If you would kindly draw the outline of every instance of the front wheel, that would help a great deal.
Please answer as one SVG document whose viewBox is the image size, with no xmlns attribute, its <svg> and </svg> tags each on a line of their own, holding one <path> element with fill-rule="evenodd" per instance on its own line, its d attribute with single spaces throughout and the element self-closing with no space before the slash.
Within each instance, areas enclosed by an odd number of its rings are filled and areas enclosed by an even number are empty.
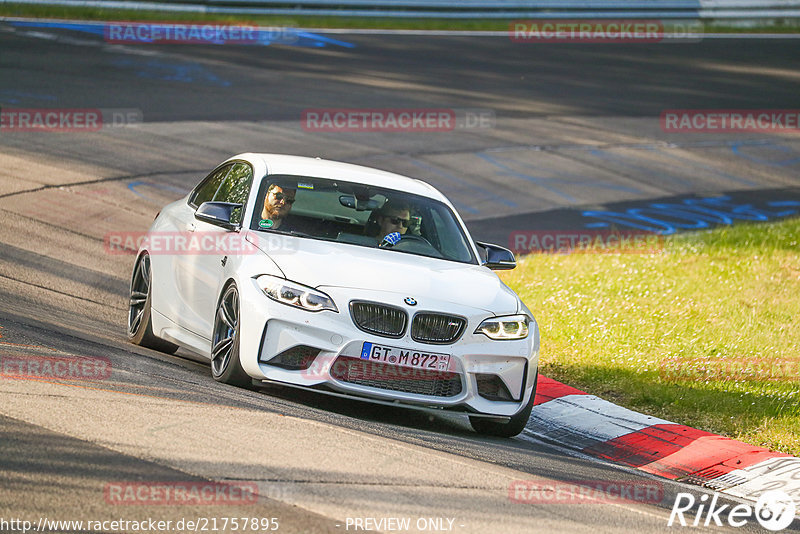
<svg viewBox="0 0 800 534">
<path fill-rule="evenodd" d="M 234 283 L 226 288 L 218 305 L 214 323 L 211 358 L 211 369 L 213 378 L 217 381 L 241 387 L 252 387 L 252 381 L 241 366 L 239 356 L 239 339 L 240 327 L 239 320 L 240 314 L 238 289 Z"/>
<path fill-rule="evenodd" d="M 149 255 L 145 253 L 140 256 L 136 263 L 131 281 L 129 300 L 128 333 L 128 340 L 135 344 L 170 354 L 176 352 L 179 346 L 157 337 L 153 332 L 151 318 L 152 284 L 152 273 Z"/>
<path fill-rule="evenodd" d="M 505 423 L 501 423 L 483 418 L 475 417 L 469 417 L 470 424 L 477 433 L 488 435 L 502 437 L 512 437 L 517 435 L 524 429 L 527 424 L 534 405 L 535 398 L 538 381 L 538 369 L 534 382 L 534 387 L 529 401 L 523 409 L 511 417 L 509 421 Z"/>
</svg>

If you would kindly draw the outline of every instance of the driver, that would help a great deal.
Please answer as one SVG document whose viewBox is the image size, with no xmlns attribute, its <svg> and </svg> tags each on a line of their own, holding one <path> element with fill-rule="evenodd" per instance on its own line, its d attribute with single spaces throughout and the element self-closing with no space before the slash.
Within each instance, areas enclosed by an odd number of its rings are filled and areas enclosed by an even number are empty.
<svg viewBox="0 0 800 534">
<path fill-rule="evenodd" d="M 269 226 L 264 227 L 276 230 L 280 227 L 289 213 L 295 201 L 296 190 L 271 183 L 266 194 L 261 217 L 263 221 L 268 221 Z"/>
<path fill-rule="evenodd" d="M 410 212 L 411 214 L 410 206 L 402 202 L 393 202 L 389 200 L 376 212 L 376 219 L 379 229 L 377 236 L 377 242 L 381 243 L 387 235 L 396 232 L 403 235 L 407 232 L 411 219 Z"/>
</svg>

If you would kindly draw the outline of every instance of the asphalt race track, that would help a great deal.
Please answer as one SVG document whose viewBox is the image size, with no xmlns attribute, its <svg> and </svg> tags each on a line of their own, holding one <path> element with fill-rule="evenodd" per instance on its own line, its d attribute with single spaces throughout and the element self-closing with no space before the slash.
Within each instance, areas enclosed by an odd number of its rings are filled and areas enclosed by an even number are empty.
<svg viewBox="0 0 800 534">
<path fill-rule="evenodd" d="M 99 520 L 152 518 L 169 521 L 240 517 L 278 518 L 279 532 L 354 532 L 356 519 L 411 518 L 412 531 L 494 532 L 663 532 L 667 523 L 676 492 L 702 490 L 602 464 L 528 437 L 493 439 L 478 437 L 462 419 L 367 405 L 281 388 L 248 392 L 213 382 L 208 366 L 184 352 L 168 356 L 126 343 L 127 288 L 133 257 L 111 252 L 103 243 L 109 233 L 144 231 L 162 205 L 183 195 L 218 162 L 239 152 L 274 152 L 326 157 L 400 172 L 432 182 L 454 201 L 476 237 L 507 244 L 512 231 L 596 227 L 612 221 L 637 229 L 636 208 L 715 197 L 734 218 L 744 205 L 772 219 L 800 213 L 800 137 L 772 131 L 703 133 L 663 131 L 659 118 L 666 109 L 798 109 L 800 40 L 708 39 L 695 43 L 619 44 L 517 44 L 504 37 L 328 34 L 311 39 L 320 46 L 117 45 L 89 32 L 0 22 L 0 105 L 6 109 L 102 109 L 107 122 L 100 131 L 57 132 L 0 130 L 0 357 L 85 356 L 107 360 L 111 372 L 96 379 L 61 382 L 0 377 L 0 519 Z M 331 108 L 451 109 L 460 120 L 453 131 L 406 132 L 320 132 L 301 120 L 305 111 Z M 513 483 L 523 481 L 585 480 L 660 485 L 658 500 L 561 504 L 513 498 Z M 173 503 L 119 503 L 108 492 L 121 483 L 206 483 L 210 481 L 251 484 L 258 488 L 258 502 Z M 649 222 L 677 232 L 695 223 L 685 211 L 650 207 Z M 392 531 L 386 521 L 370 529 Z"/>
</svg>

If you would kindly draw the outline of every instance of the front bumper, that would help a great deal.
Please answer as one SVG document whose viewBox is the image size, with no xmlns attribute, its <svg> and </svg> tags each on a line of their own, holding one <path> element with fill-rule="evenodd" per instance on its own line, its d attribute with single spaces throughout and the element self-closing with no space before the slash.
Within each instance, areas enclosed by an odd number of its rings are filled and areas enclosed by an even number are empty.
<svg viewBox="0 0 800 534">
<path fill-rule="evenodd" d="M 350 300 L 366 300 L 385 303 L 405 309 L 410 317 L 420 309 L 403 304 L 404 295 L 340 288 L 322 288 L 337 304 L 339 312 L 309 312 L 272 301 L 263 293 L 254 280 L 249 279 L 240 284 L 241 302 L 240 358 L 243 369 L 256 380 L 275 382 L 310 388 L 324 387 L 349 396 L 422 406 L 453 409 L 500 416 L 512 416 L 528 402 L 533 390 L 538 361 L 538 328 L 535 321 L 531 323 L 529 336 L 524 340 L 494 341 L 481 334 L 473 334 L 480 322 L 492 315 L 485 311 L 465 308 L 426 299 L 423 311 L 437 311 L 466 317 L 468 321 L 464 334 L 453 344 L 439 345 L 414 341 L 407 330 L 402 338 L 393 339 L 370 334 L 358 329 L 352 321 L 348 308 Z M 420 374 L 395 366 L 387 366 L 381 373 L 391 372 L 394 386 L 407 391 L 375 387 L 376 381 L 347 380 L 342 371 L 342 364 L 359 360 L 364 342 L 424 352 L 451 354 L 450 374 L 462 381 L 457 394 L 451 394 L 456 388 L 449 389 L 447 395 L 433 394 L 424 387 L 409 387 L 401 381 L 420 379 Z M 305 369 L 289 369 L 270 364 L 270 360 L 290 349 L 298 346 L 311 348 L 317 355 Z M 480 395 L 478 387 L 478 377 L 497 375 L 515 400 L 491 400 Z"/>
</svg>

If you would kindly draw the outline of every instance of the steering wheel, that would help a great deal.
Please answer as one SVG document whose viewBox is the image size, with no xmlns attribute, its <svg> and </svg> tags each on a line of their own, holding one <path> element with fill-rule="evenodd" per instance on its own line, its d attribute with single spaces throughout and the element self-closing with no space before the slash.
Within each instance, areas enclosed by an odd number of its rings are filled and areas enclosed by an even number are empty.
<svg viewBox="0 0 800 534">
<path fill-rule="evenodd" d="M 397 250 L 421 254 L 434 257 L 444 257 L 441 252 L 437 249 L 425 238 L 421 236 L 407 234 L 403 236 L 401 241 L 393 247 Z"/>
<path fill-rule="evenodd" d="M 406 234 L 401 236 L 402 238 L 398 244 L 405 242 L 420 242 L 432 247 L 431 243 L 424 237 L 412 234 Z"/>
</svg>

